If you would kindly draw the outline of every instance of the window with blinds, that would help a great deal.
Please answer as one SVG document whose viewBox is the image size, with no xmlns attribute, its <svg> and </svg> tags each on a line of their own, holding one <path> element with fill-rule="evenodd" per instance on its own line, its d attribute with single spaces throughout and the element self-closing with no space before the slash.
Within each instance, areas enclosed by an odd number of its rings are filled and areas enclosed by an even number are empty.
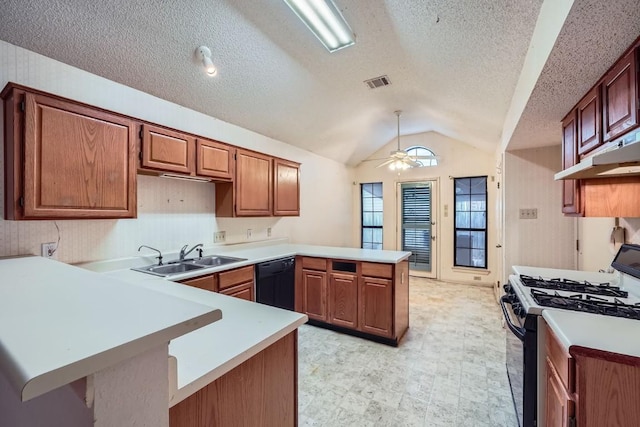
<svg viewBox="0 0 640 427">
<path fill-rule="evenodd" d="M 382 182 L 378 183 L 369 183 L 361 184 L 361 222 L 362 226 L 361 235 L 361 247 L 364 249 L 382 249 L 383 215 Z"/>
<path fill-rule="evenodd" d="M 455 204 L 454 265 L 466 267 L 487 268 L 487 176 L 454 179 L 455 197 Z"/>
<path fill-rule="evenodd" d="M 411 269 L 427 271 L 431 271 L 432 265 L 431 240 L 432 234 L 432 192 L 431 183 L 407 183 L 401 185 L 402 203 L 402 250 L 413 253 L 409 259 Z"/>
</svg>

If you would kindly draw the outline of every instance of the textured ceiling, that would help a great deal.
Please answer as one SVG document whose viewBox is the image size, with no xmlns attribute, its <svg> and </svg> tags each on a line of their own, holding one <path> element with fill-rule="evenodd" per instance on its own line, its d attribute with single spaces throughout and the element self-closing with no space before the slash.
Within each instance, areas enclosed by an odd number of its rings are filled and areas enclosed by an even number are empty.
<svg viewBox="0 0 640 427">
<path fill-rule="evenodd" d="M 556 41 L 554 48 L 545 65 L 508 145 L 508 150 L 512 150 L 558 144 L 561 140 L 561 121 L 564 117 L 621 55 L 625 50 L 640 34 L 640 0 L 576 0 Z"/>
<path fill-rule="evenodd" d="M 281 0 L 262 1 L 248 0 L 139 1 L 111 0 L 96 2 L 85 0 L 4 0 L 0 17 L 0 39 L 237 125 L 348 164 L 356 164 L 393 139 L 396 132 L 394 110 L 403 109 L 402 134 L 435 131 L 487 150 L 494 150 L 499 142 L 503 123 L 526 54 L 542 0 L 414 0 L 335 0 L 358 37 L 356 45 L 330 55 Z M 202 44 L 210 46 L 219 75 L 209 78 L 194 60 L 194 49 Z M 393 85 L 370 91 L 362 81 L 387 73 Z"/>
</svg>

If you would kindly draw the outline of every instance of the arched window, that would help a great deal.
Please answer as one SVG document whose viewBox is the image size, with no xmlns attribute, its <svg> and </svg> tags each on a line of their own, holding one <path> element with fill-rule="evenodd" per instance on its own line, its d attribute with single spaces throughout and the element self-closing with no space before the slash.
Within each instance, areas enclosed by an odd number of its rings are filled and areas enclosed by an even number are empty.
<svg viewBox="0 0 640 427">
<path fill-rule="evenodd" d="M 415 158 L 417 162 L 421 164 L 421 166 L 437 166 L 438 162 L 436 157 L 434 153 L 430 150 L 425 147 L 421 146 L 412 146 L 405 150 L 411 157 Z"/>
</svg>

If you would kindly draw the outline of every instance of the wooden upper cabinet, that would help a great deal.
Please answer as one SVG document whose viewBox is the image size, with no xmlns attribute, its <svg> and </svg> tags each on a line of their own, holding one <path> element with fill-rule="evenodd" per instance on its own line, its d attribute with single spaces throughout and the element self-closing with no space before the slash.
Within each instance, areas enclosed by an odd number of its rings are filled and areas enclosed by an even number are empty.
<svg viewBox="0 0 640 427">
<path fill-rule="evenodd" d="M 236 166 L 237 170 L 236 179 L 236 187 L 237 191 L 236 202 L 236 210 L 239 215 L 256 216 L 271 216 L 272 194 L 272 158 L 263 154 L 237 149 Z"/>
<path fill-rule="evenodd" d="M 236 150 L 236 175 L 234 185 L 224 184 L 216 186 L 216 216 L 270 216 L 272 209 L 272 158 L 262 154 L 241 149 Z"/>
<path fill-rule="evenodd" d="M 566 169 L 574 165 L 578 162 L 577 149 L 577 129 L 576 110 L 573 110 L 562 122 L 563 135 L 562 146 L 562 170 Z M 563 198 L 562 213 L 574 215 L 580 213 L 580 199 L 579 180 L 562 180 L 563 190 Z"/>
<path fill-rule="evenodd" d="M 141 166 L 144 170 L 145 168 L 191 175 L 195 175 L 195 138 L 189 135 L 161 127 L 146 124 L 142 126 L 142 149 Z"/>
<path fill-rule="evenodd" d="M 10 84 L 3 92 L 5 102 L 6 186 L 5 215 L 7 219 L 132 218 L 136 216 L 136 123 L 130 119 L 56 97 L 28 91 Z"/>
<path fill-rule="evenodd" d="M 600 86 L 596 86 L 580 101 L 577 107 L 577 142 L 578 154 L 582 155 L 596 148 L 602 144 L 601 129 L 601 95 Z"/>
<path fill-rule="evenodd" d="M 198 138 L 196 141 L 196 174 L 200 176 L 204 176 L 221 179 L 232 180 L 235 172 L 235 164 L 234 160 L 235 148 L 219 142 Z"/>
<path fill-rule="evenodd" d="M 273 216 L 300 216 L 299 173 L 300 164 L 276 158 L 274 162 Z"/>
<path fill-rule="evenodd" d="M 636 50 L 633 50 L 615 65 L 613 69 L 605 75 L 602 86 L 603 98 L 603 141 L 607 142 L 614 139 L 632 129 L 638 126 L 638 115 L 637 68 Z"/>
</svg>

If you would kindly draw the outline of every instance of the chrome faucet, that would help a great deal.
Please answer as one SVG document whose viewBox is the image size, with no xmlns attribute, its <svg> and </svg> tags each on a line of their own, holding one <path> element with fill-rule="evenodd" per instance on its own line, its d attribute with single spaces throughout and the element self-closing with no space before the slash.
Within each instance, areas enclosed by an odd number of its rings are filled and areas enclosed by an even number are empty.
<svg viewBox="0 0 640 427">
<path fill-rule="evenodd" d="M 183 246 L 180 251 L 179 258 L 180 261 L 184 260 L 187 255 L 197 248 L 199 248 L 203 246 L 203 245 L 204 244 L 200 243 L 195 245 L 191 248 L 192 249 L 186 250 L 188 247 L 188 245 Z M 199 257 L 202 258 L 202 249 L 198 249 Z"/>
<path fill-rule="evenodd" d="M 146 245 L 142 245 L 138 248 L 138 252 L 139 251 L 144 247 L 152 250 L 158 252 L 159 256 L 155 258 L 159 259 L 158 260 L 158 265 L 162 265 L 162 259 L 163 259 L 161 251 L 157 249 L 150 247 Z"/>
</svg>

